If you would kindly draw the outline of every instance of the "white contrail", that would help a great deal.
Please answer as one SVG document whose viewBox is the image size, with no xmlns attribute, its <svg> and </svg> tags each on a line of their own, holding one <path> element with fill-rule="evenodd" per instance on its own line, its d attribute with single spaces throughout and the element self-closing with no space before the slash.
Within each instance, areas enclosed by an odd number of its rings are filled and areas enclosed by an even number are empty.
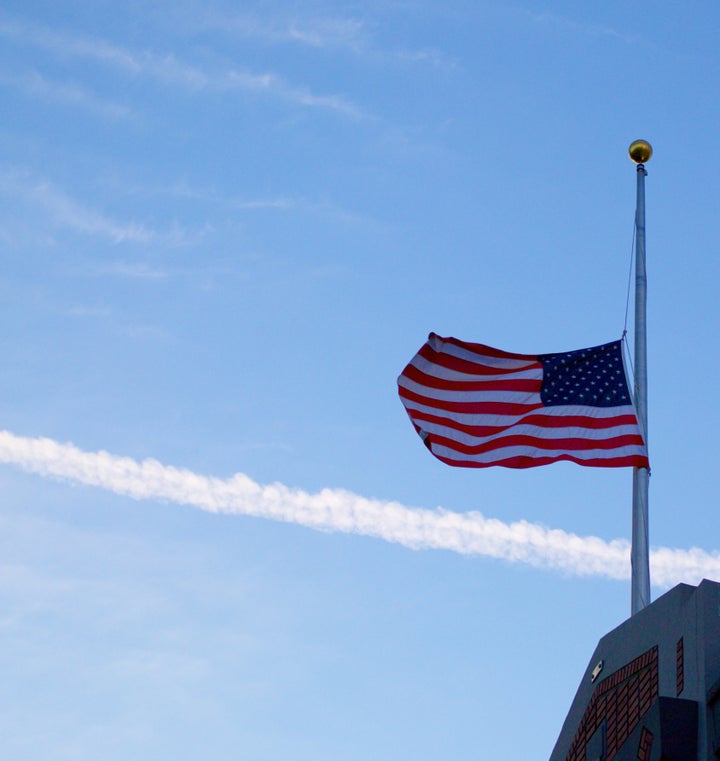
<svg viewBox="0 0 720 761">
<path fill-rule="evenodd" d="M 45 438 L 20 437 L 6 431 L 0 431 L 0 462 L 16 465 L 40 475 L 98 487 L 137 499 L 153 499 L 193 506 L 209 512 L 255 516 L 302 525 L 321 531 L 352 533 L 379 538 L 415 549 L 430 548 L 491 557 L 580 576 L 599 576 L 615 579 L 628 579 L 630 572 L 630 549 L 627 540 L 606 541 L 592 536 L 585 537 L 523 521 L 509 523 L 487 518 L 478 512 L 458 513 L 439 508 L 432 510 L 406 507 L 398 503 L 365 498 L 344 490 L 328 489 L 312 494 L 280 484 L 260 485 L 242 473 L 227 479 L 206 476 L 148 459 L 141 462 L 105 452 L 86 452 L 72 445 Z M 695 548 L 688 550 L 660 548 L 650 553 L 653 582 L 662 588 L 682 581 L 696 584 L 703 578 L 720 578 L 720 554 Z"/>
</svg>

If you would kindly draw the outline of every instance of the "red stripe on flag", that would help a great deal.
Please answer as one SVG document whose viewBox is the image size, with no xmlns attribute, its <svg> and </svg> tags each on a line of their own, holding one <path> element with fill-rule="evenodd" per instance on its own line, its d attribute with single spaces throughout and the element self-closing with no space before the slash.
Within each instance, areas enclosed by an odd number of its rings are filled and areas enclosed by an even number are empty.
<svg viewBox="0 0 720 761">
<path fill-rule="evenodd" d="M 525 354 L 509 352 L 478 343 L 466 342 L 450 337 L 441 337 L 434 333 L 431 333 L 428 338 L 428 342 L 438 341 L 455 346 L 464 350 L 474 352 L 481 355 L 504 359 L 512 359 L 533 361 L 537 361 L 537 356 Z"/>
<path fill-rule="evenodd" d="M 435 434 L 429 434 L 426 439 L 426 444 L 443 446 L 465 455 L 477 455 L 513 446 L 544 450 L 564 450 L 578 452 L 594 450 L 610 450 L 628 446 L 643 446 L 643 439 L 638 435 L 623 435 L 607 439 L 588 439 L 572 437 L 550 439 L 520 434 L 516 435 L 510 434 L 492 439 L 479 444 L 469 445 Z"/>
<path fill-rule="evenodd" d="M 451 412 L 466 414 L 506 415 L 511 416 L 522 415 L 544 407 L 541 402 L 534 404 L 521 404 L 501 402 L 471 402 L 459 401 L 455 402 L 435 399 L 421 396 L 400 386 L 399 394 L 403 399 Z"/>
<path fill-rule="evenodd" d="M 533 358 L 527 358 L 527 364 L 520 367 L 510 367 L 510 368 L 482 363 L 482 356 L 478 356 L 477 360 L 462 359 L 453 355 L 438 352 L 426 343 L 417 354 L 427 361 L 455 371 L 473 375 L 499 375 L 518 370 L 537 369 L 541 368 L 542 364 Z"/>
<path fill-rule="evenodd" d="M 599 418 L 575 415 L 559 416 L 543 415 L 542 412 L 525 415 L 519 420 L 514 420 L 506 425 L 487 426 L 467 425 L 452 418 L 435 415 L 419 410 L 408 408 L 408 412 L 412 420 L 441 425 L 477 437 L 482 437 L 500 433 L 516 425 L 532 425 L 543 428 L 550 429 L 577 427 L 593 430 L 601 430 L 624 425 L 636 425 L 636 418 L 632 415 L 619 415 L 615 417 Z"/>
<path fill-rule="evenodd" d="M 431 388 L 454 391 L 491 391 L 500 390 L 515 391 L 540 392 L 542 383 L 541 379 L 527 378 L 515 378 L 469 381 L 450 380 L 431 375 L 412 365 L 408 365 L 403 372 L 403 376 L 424 386 Z M 506 369 L 502 374 L 509 374 Z"/>
<path fill-rule="evenodd" d="M 449 465 L 458 467 L 481 468 L 495 466 L 502 466 L 517 469 L 523 469 L 565 461 L 573 462 L 579 465 L 594 467 L 647 467 L 648 461 L 646 456 L 638 454 L 634 455 L 606 458 L 583 459 L 576 457 L 569 453 L 565 453 L 550 457 L 537 457 L 521 455 L 500 459 L 489 462 L 479 462 L 471 460 L 451 459 L 433 452 L 436 458 Z"/>
</svg>

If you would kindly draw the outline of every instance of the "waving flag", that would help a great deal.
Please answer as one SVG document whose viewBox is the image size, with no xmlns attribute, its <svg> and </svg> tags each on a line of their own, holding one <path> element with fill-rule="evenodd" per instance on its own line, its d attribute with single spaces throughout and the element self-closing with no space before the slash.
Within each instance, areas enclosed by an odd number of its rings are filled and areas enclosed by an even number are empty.
<svg viewBox="0 0 720 761">
<path fill-rule="evenodd" d="M 528 468 L 567 459 L 585 466 L 618 467 L 627 466 L 648 467 L 648 455 L 628 389 L 620 341 L 567 353 L 534 355 L 512 353 L 431 333 L 427 341 L 398 378 L 399 395 L 416 430 L 432 454 L 447 464 L 464 467 L 485 467 L 495 465 L 516 468 Z"/>
</svg>

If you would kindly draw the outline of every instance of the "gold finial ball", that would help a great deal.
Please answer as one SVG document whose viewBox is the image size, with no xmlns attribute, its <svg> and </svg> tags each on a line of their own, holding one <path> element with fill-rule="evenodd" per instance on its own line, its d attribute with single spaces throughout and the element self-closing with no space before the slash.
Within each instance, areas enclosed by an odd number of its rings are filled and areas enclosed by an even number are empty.
<svg viewBox="0 0 720 761">
<path fill-rule="evenodd" d="M 628 153 L 633 162 L 637 164 L 644 164 L 651 158 L 653 151 L 650 143 L 641 139 L 640 140 L 636 140 L 629 146 Z"/>
</svg>

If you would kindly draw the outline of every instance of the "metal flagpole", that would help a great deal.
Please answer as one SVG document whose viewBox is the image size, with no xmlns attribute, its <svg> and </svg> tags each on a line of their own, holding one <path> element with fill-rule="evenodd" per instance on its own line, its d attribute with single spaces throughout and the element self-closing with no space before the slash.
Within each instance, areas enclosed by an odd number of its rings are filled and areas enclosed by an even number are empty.
<svg viewBox="0 0 720 761">
<path fill-rule="evenodd" d="M 646 293 L 647 289 L 645 239 L 645 164 L 652 156 L 652 148 L 646 140 L 636 140 L 629 147 L 630 158 L 637 164 L 637 194 L 635 224 L 636 231 L 635 262 L 635 334 L 634 367 L 635 373 L 634 396 L 640 427 L 647 446 L 648 439 L 647 394 Z M 635 467 L 633 474 L 632 544 L 631 553 L 631 614 L 635 615 L 650 603 L 649 537 L 648 524 L 649 469 Z"/>
</svg>

